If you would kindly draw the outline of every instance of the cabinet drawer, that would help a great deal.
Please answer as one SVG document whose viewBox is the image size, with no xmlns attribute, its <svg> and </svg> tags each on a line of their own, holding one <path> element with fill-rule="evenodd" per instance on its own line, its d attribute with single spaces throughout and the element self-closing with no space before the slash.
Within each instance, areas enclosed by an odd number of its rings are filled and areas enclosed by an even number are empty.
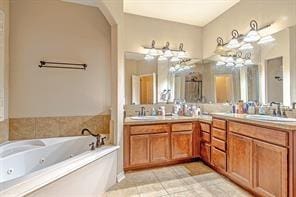
<svg viewBox="0 0 296 197">
<path fill-rule="evenodd" d="M 212 147 L 211 152 L 211 161 L 212 165 L 216 167 L 221 169 L 226 170 L 226 153 L 223 152 L 219 150 L 214 147 Z"/>
<path fill-rule="evenodd" d="M 180 123 L 176 124 L 172 124 L 172 130 L 173 132 L 178 131 L 191 131 L 192 129 L 192 123 Z"/>
<path fill-rule="evenodd" d="M 202 141 L 200 148 L 201 154 L 200 152 L 202 160 L 209 163 L 210 161 L 211 152 L 211 148 L 210 144 L 203 142 Z"/>
<path fill-rule="evenodd" d="M 212 146 L 213 146 L 221 150 L 225 151 L 226 149 L 226 143 L 225 142 L 214 137 L 212 139 Z"/>
<path fill-rule="evenodd" d="M 208 142 L 210 142 L 210 134 L 205 132 L 201 132 L 201 141 Z"/>
<path fill-rule="evenodd" d="M 213 127 L 218 128 L 224 130 L 226 130 L 226 121 L 224 120 L 217 119 L 213 119 L 213 124 L 212 122 L 213 126 Z"/>
<path fill-rule="evenodd" d="M 283 131 L 276 130 L 260 127 L 246 124 L 234 122 L 229 122 L 229 131 L 240 134 L 250 137 L 251 137 L 265 141 L 275 144 L 284 146 L 288 146 L 288 133 Z"/>
<path fill-rule="evenodd" d="M 226 140 L 226 131 L 224 130 L 219 129 L 215 128 L 213 128 L 212 131 L 212 136 L 214 136 L 216 138 L 220 139 L 224 141 Z"/>
<path fill-rule="evenodd" d="M 138 134 L 156 133 L 160 133 L 169 132 L 169 126 L 166 124 L 159 124 L 157 125 L 151 125 L 135 126 L 131 126 L 130 129 L 130 133 L 131 135 Z"/>
<path fill-rule="evenodd" d="M 207 132 L 210 133 L 210 125 L 209 124 L 201 123 L 200 124 L 201 131 Z"/>
</svg>

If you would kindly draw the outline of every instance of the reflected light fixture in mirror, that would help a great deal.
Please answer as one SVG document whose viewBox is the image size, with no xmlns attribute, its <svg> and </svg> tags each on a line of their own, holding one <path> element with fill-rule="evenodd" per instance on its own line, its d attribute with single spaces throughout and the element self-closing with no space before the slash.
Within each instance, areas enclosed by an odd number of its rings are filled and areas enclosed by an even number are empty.
<svg viewBox="0 0 296 197">
<path fill-rule="evenodd" d="M 154 56 L 152 56 L 148 54 L 147 53 L 144 57 L 145 60 L 150 60 L 154 59 Z"/>
<path fill-rule="evenodd" d="M 275 40 L 271 35 L 267 35 L 267 36 L 261 38 L 258 42 L 258 44 L 264 44 L 269 43 L 275 41 Z"/>
<path fill-rule="evenodd" d="M 245 59 L 246 59 L 244 64 L 248 66 L 250 65 L 254 65 L 254 63 L 251 59 L 251 53 L 247 53 L 246 55 L 245 53 Z"/>
<path fill-rule="evenodd" d="M 249 32 L 245 37 L 243 41 L 246 42 L 254 42 L 258 41 L 261 37 L 258 32 L 257 29 L 258 31 L 258 23 L 254 20 L 253 19 L 250 23 L 251 30 Z"/>
<path fill-rule="evenodd" d="M 232 38 L 228 44 L 225 46 L 230 49 L 235 49 L 241 46 L 240 45 L 240 44 L 238 40 L 239 34 L 237 30 L 233 30 L 232 33 Z"/>
<path fill-rule="evenodd" d="M 183 49 L 183 43 L 180 43 L 179 47 L 179 51 L 177 55 L 178 58 L 180 59 L 185 58 L 185 51 Z"/>
<path fill-rule="evenodd" d="M 239 49 L 241 51 L 246 50 L 250 50 L 254 48 L 252 45 L 253 44 L 248 43 L 246 43 L 242 45 Z"/>
<path fill-rule="evenodd" d="M 222 66 L 226 64 L 226 63 L 222 61 L 218 61 L 216 64 L 216 66 Z"/>
</svg>

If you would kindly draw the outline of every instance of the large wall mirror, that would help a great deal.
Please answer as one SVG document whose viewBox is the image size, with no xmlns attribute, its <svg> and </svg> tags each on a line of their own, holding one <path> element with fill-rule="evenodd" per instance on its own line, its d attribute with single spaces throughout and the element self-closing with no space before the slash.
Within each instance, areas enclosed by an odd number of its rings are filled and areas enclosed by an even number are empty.
<svg viewBox="0 0 296 197">
<path fill-rule="evenodd" d="M 279 102 L 285 105 L 291 105 L 291 102 L 296 101 L 296 89 L 291 87 L 296 83 L 296 76 L 291 73 L 296 73 L 296 56 L 295 54 L 296 26 L 287 28 L 272 35 L 274 41 L 263 44 L 253 44 L 253 49 L 247 49 L 240 53 L 250 53 L 250 57 L 252 63 L 241 67 L 218 65 L 219 58 L 216 54 L 209 58 L 203 60 L 194 58 L 186 58 L 180 62 L 173 62 L 169 59 L 165 59 L 155 58 L 147 60 L 144 54 L 125 52 L 125 100 L 127 105 L 134 104 L 170 103 L 176 100 L 183 100 L 190 103 L 232 103 L 240 100 L 247 101 L 256 101 L 265 104 L 272 102 Z"/>
</svg>

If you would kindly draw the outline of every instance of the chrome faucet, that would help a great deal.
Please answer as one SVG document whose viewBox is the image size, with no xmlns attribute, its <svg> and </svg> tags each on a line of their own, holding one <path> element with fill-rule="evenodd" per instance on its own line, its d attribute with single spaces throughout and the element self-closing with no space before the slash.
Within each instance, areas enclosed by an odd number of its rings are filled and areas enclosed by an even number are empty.
<svg viewBox="0 0 296 197">
<path fill-rule="evenodd" d="M 145 116 L 146 114 L 146 112 L 145 107 L 141 107 L 140 111 L 136 111 L 138 114 L 138 116 Z"/>
<path fill-rule="evenodd" d="M 277 109 L 276 113 L 274 109 L 273 111 L 273 116 L 276 116 L 281 117 L 281 112 L 280 105 L 282 105 L 278 102 L 271 102 L 270 105 L 271 107 L 273 104 L 277 105 Z"/>
<path fill-rule="evenodd" d="M 85 130 L 87 132 L 92 136 L 96 138 L 96 148 L 101 147 L 99 146 L 104 145 L 104 138 L 102 138 L 102 143 L 101 140 L 101 135 L 99 134 L 93 134 L 89 129 L 86 128 L 82 129 L 81 134 L 84 135 Z"/>
</svg>

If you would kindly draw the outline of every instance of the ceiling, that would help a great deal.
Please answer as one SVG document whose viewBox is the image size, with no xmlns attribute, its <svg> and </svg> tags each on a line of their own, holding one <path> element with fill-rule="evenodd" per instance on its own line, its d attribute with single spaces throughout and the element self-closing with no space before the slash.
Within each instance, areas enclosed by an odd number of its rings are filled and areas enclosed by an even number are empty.
<svg viewBox="0 0 296 197">
<path fill-rule="evenodd" d="M 213 20 L 241 0 L 124 0 L 124 12 L 127 13 L 149 17 L 188 24 L 193 25 L 200 26 L 204 26 Z"/>
</svg>

